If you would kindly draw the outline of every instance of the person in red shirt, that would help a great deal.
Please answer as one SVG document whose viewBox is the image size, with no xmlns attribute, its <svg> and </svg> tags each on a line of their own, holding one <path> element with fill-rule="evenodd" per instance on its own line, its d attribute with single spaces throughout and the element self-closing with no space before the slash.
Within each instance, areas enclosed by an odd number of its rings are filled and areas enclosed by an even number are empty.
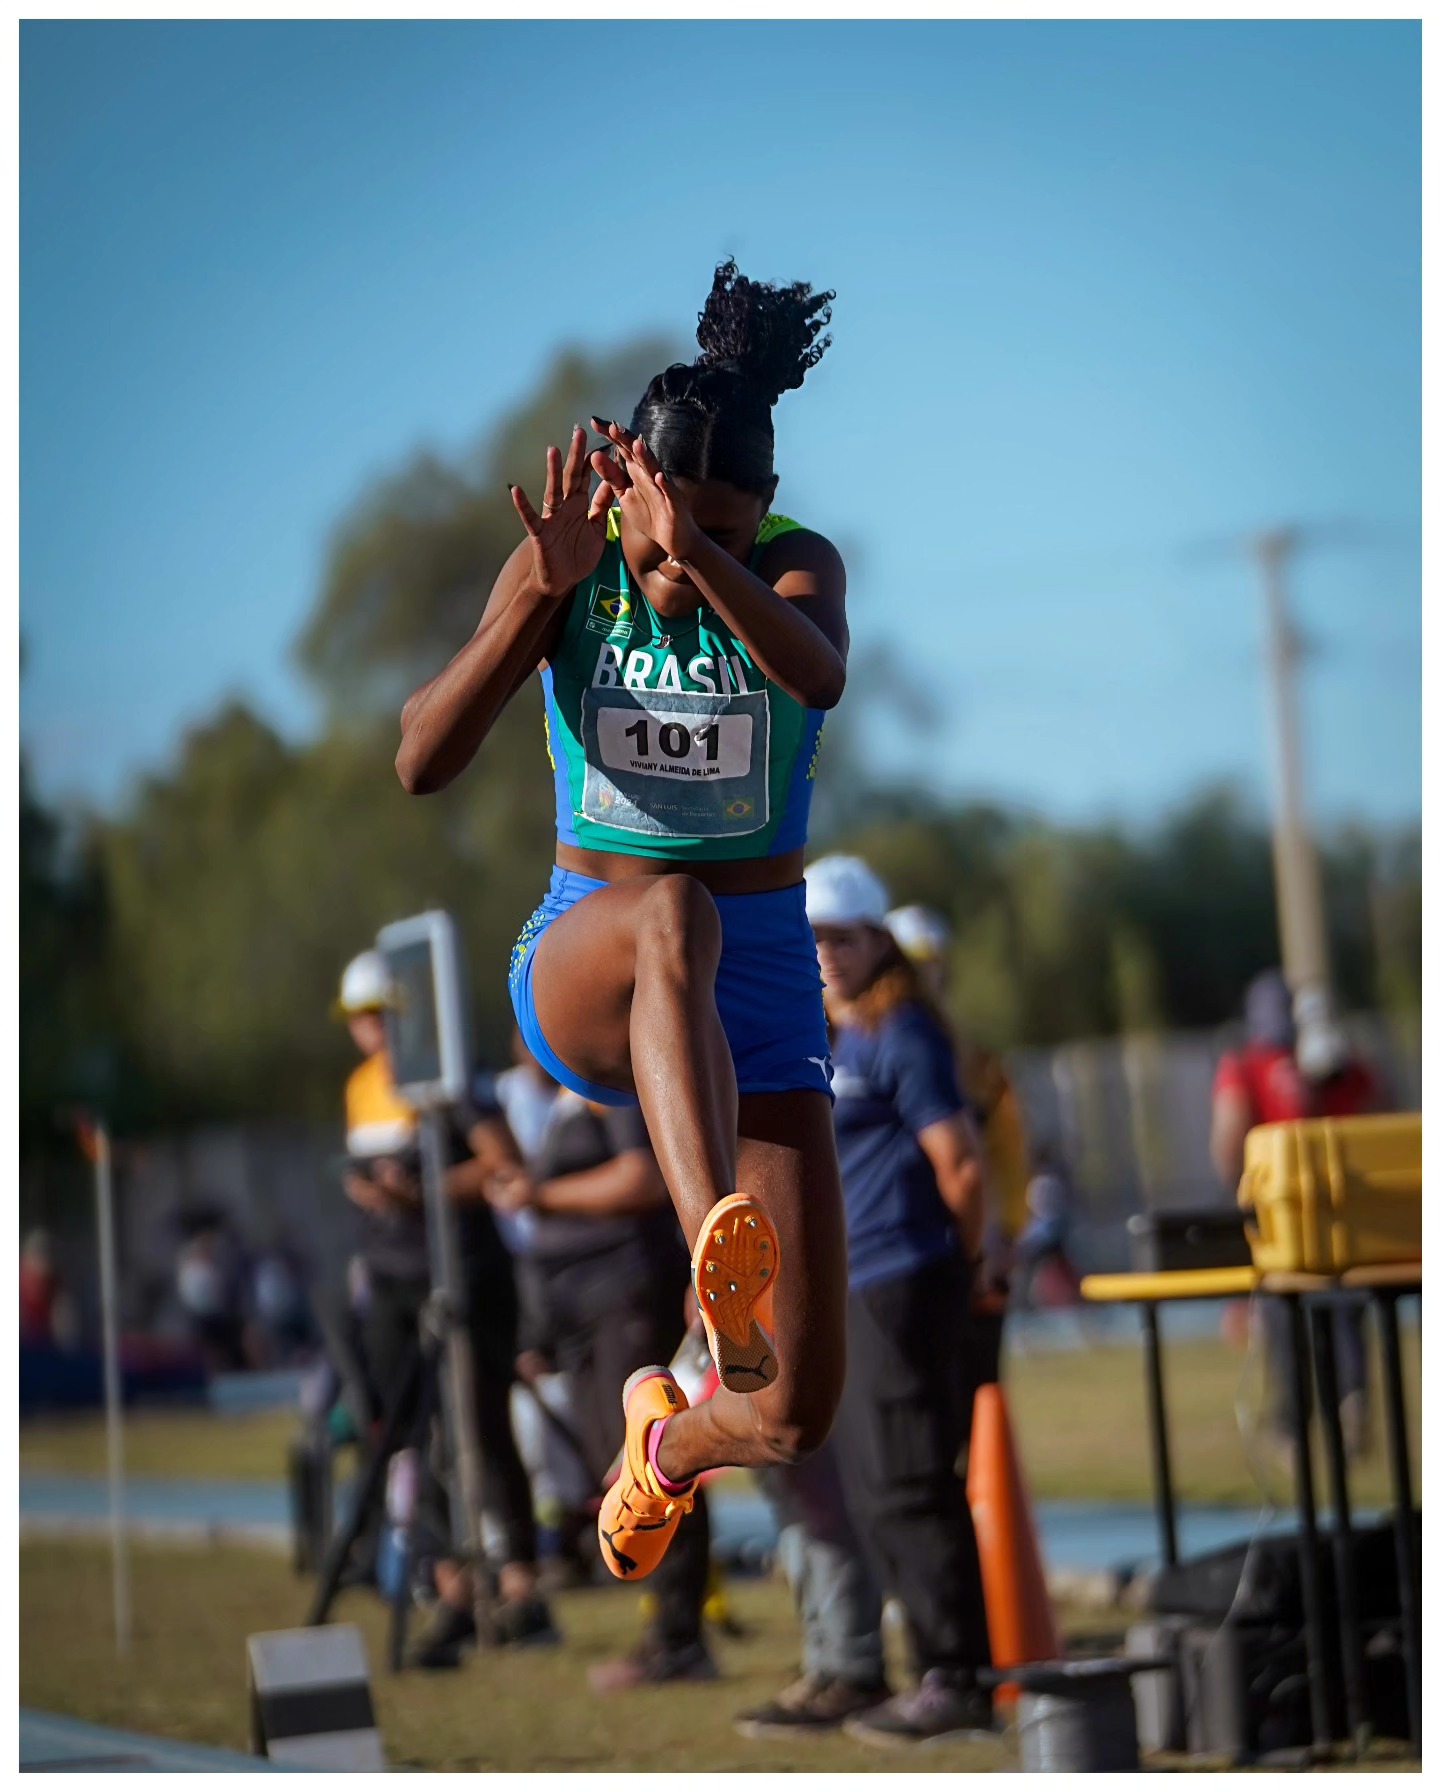
<svg viewBox="0 0 1440 1791">
<path fill-rule="evenodd" d="M 28 1346 L 73 1349 L 78 1343 L 78 1325 L 74 1307 L 65 1289 L 56 1264 L 51 1237 L 44 1229 L 34 1229 L 25 1237 L 20 1258 L 19 1287 L 20 1342 Z"/>
<path fill-rule="evenodd" d="M 1343 1117 L 1377 1110 L 1378 1092 L 1373 1074 L 1361 1060 L 1348 1053 L 1337 1034 L 1328 1062 L 1323 1059 L 1309 1075 L 1298 1065 L 1290 994 L 1281 972 L 1273 969 L 1254 979 L 1246 993 L 1247 1044 L 1225 1054 L 1218 1065 L 1213 1090 L 1211 1151 L 1217 1172 L 1229 1185 L 1237 1184 L 1243 1163 L 1244 1137 L 1254 1125 L 1317 1117 Z"/>
<path fill-rule="evenodd" d="M 48 1235 L 36 1229 L 27 1236 L 21 1251 L 19 1285 L 20 1333 L 22 1343 L 33 1345 L 53 1345 L 53 1309 L 58 1290 L 58 1279 L 53 1262 Z"/>
<path fill-rule="evenodd" d="M 1304 1070 L 1297 1059 L 1292 997 L 1281 971 L 1270 970 L 1255 978 L 1247 989 L 1245 1007 L 1247 1041 L 1242 1048 L 1225 1053 L 1218 1064 L 1212 1091 L 1211 1156 L 1217 1174 L 1226 1185 L 1237 1188 L 1243 1166 L 1245 1137 L 1253 1126 L 1301 1119 L 1346 1117 L 1379 1110 L 1382 1104 L 1376 1079 L 1367 1065 L 1347 1049 L 1338 1028 L 1327 1028 L 1313 1041 Z M 1369 1446 L 1368 1372 L 1362 1306 L 1341 1306 L 1336 1311 L 1336 1346 L 1342 1422 L 1351 1454 L 1364 1454 Z M 1262 1299 L 1255 1305 L 1269 1368 L 1268 1426 L 1281 1442 L 1293 1443 L 1297 1426 L 1289 1395 L 1288 1334 L 1278 1302 Z"/>
</svg>

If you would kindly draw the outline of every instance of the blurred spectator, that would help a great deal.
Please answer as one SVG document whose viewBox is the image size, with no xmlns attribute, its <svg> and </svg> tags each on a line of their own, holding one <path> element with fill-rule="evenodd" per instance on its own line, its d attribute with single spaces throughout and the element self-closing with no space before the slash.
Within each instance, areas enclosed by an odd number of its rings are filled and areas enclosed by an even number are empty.
<svg viewBox="0 0 1440 1791">
<path fill-rule="evenodd" d="M 1246 1136 L 1253 1126 L 1312 1118 L 1340 1118 L 1381 1109 L 1380 1089 L 1368 1065 L 1349 1050 L 1338 1027 L 1312 1029 L 1309 1052 L 1303 1070 L 1296 1057 L 1296 1029 L 1290 992 L 1282 972 L 1273 968 L 1256 977 L 1247 988 L 1245 1003 L 1246 1043 L 1225 1054 L 1217 1066 L 1212 1095 L 1211 1154 L 1216 1173 L 1227 1186 L 1237 1188 L 1243 1167 Z M 1355 1455 L 1368 1451 L 1370 1436 L 1367 1353 L 1363 1302 L 1337 1307 L 1335 1329 L 1341 1416 L 1348 1450 Z M 1298 1422 L 1291 1395 L 1290 1344 L 1283 1302 L 1261 1298 L 1255 1306 L 1268 1366 L 1267 1426 L 1278 1444 L 1288 1448 L 1297 1434 Z"/>
<path fill-rule="evenodd" d="M 379 1418 L 379 1400 L 364 1353 L 364 1318 L 369 1296 L 368 1275 L 362 1257 L 351 1257 L 343 1282 L 318 1289 L 311 1312 L 320 1348 L 306 1362 L 299 1389 L 300 1424 L 289 1448 L 292 1515 L 296 1526 L 295 1559 L 300 1570 L 319 1566 L 331 1539 L 335 1452 L 342 1447 L 362 1444 Z M 374 1584 L 380 1530 L 377 1524 L 359 1541 L 342 1573 L 341 1585 Z"/>
<path fill-rule="evenodd" d="M 500 1080 L 498 1094 L 517 1134 L 527 1137 L 526 1167 L 501 1168 L 488 1183 L 489 1198 L 505 1214 L 528 1221 L 519 1267 L 524 1348 L 532 1376 L 551 1365 L 567 1379 L 576 1432 L 595 1495 L 602 1489 L 624 1441 L 623 1388 L 635 1369 L 669 1361 L 684 1337 L 689 1258 L 638 1107 L 596 1106 L 545 1078 L 526 1051 Z M 635 1651 L 591 1670 L 592 1688 L 609 1693 L 644 1684 L 713 1677 L 715 1669 L 701 1634 L 709 1570 L 709 1522 L 702 1493 L 650 1582 L 655 1614 Z"/>
<path fill-rule="evenodd" d="M 530 1163 L 539 1153 L 560 1085 L 538 1062 L 529 1050 L 517 1025 L 512 1030 L 511 1043 L 512 1065 L 494 1078 L 495 1094 L 523 1160 Z"/>
<path fill-rule="evenodd" d="M 217 1210 L 181 1215 L 183 1235 L 175 1260 L 175 1291 L 188 1328 L 199 1348 L 210 1374 L 238 1372 L 250 1366 L 245 1346 L 247 1266 L 242 1246 L 227 1216 Z"/>
<path fill-rule="evenodd" d="M 1213 1087 L 1211 1158 L 1221 1179 L 1236 1186 L 1243 1168 L 1245 1137 L 1252 1126 L 1308 1118 L 1352 1116 L 1381 1110 L 1380 1088 L 1371 1067 L 1350 1050 L 1338 1026 L 1312 1031 L 1309 1055 L 1303 1067 L 1297 1059 L 1296 1032 L 1291 996 L 1282 972 L 1274 968 L 1255 978 L 1247 989 L 1245 1005 L 1246 1044 L 1221 1056 Z"/>
<path fill-rule="evenodd" d="M 318 1335 L 310 1301 L 306 1268 L 298 1251 L 282 1238 L 277 1238 L 257 1254 L 251 1271 L 249 1353 L 258 1366 L 288 1366 L 305 1359 L 314 1351 Z"/>
<path fill-rule="evenodd" d="M 19 1275 L 20 1341 L 22 1345 L 73 1350 L 79 1343 L 78 1313 L 64 1286 L 55 1260 L 52 1239 L 46 1230 L 38 1228 L 28 1232 L 22 1244 Z"/>
<path fill-rule="evenodd" d="M 1068 1252 L 1078 1205 L 1074 1187 L 1057 1152 L 1047 1145 L 1037 1149 L 1026 1198 L 1027 1218 L 1013 1244 L 1016 1305 L 1075 1305 L 1080 1299 L 1080 1276 Z"/>
<path fill-rule="evenodd" d="M 368 950 L 346 966 L 337 1006 L 363 1059 L 346 1084 L 348 1166 L 344 1189 L 359 1212 L 367 1294 L 363 1323 L 366 1360 L 385 1412 L 400 1398 L 419 1343 L 421 1315 L 430 1292 L 429 1251 L 420 1175 L 417 1116 L 400 1097 L 393 1083 L 382 1014 L 390 998 L 389 972 L 380 953 Z M 535 1529 L 529 1482 L 515 1444 L 509 1416 L 509 1389 L 513 1380 L 518 1312 L 512 1266 L 483 1195 L 484 1178 L 503 1158 L 505 1146 L 491 1121 L 470 1105 L 449 1114 L 447 1192 L 456 1205 L 456 1234 L 475 1369 L 476 1425 L 482 1462 L 484 1510 L 498 1538 L 500 1603 L 496 1614 L 499 1639 L 516 1643 L 555 1638 L 550 1613 L 536 1590 Z M 434 1622 L 415 1650 L 416 1665 L 450 1665 L 475 1634 L 466 1577 L 453 1563 L 440 1563 L 435 1574 L 442 1601 Z"/>
<path fill-rule="evenodd" d="M 574 1391 L 570 1379 L 526 1342 L 534 1330 L 526 1314 L 534 1306 L 522 1261 L 532 1246 L 536 1217 L 530 1209 L 504 1210 L 492 1204 L 498 1226 L 516 1264 L 521 1306 L 521 1347 L 511 1399 L 512 1418 L 518 1445 L 530 1476 L 538 1523 L 542 1573 L 555 1584 L 586 1575 L 580 1556 L 588 1538 L 594 1477 L 578 1439 L 561 1432 L 574 1432 Z M 511 1031 L 512 1066 L 494 1077 L 490 1101 L 502 1111 L 520 1163 L 533 1170 L 560 1086 L 529 1052 L 517 1027 Z"/>
<path fill-rule="evenodd" d="M 950 1038 L 917 973 L 885 929 L 886 895 L 879 879 L 861 860 L 832 856 L 806 870 L 807 908 L 815 933 L 832 1029 L 836 1129 L 849 1240 L 848 1377 L 833 1437 L 847 1502 L 883 1585 L 906 1609 L 918 1685 L 846 1721 L 847 1733 L 882 1744 L 923 1742 L 991 1727 L 991 1697 L 977 1676 L 991 1661 L 975 1531 L 956 1464 L 968 1427 L 973 1392 L 969 1309 L 984 1225 L 983 1172 L 978 1143 L 959 1088 Z"/>
<path fill-rule="evenodd" d="M 1339 1030 L 1330 1033 L 1328 1054 L 1312 1053 L 1312 1060 L 1303 1072 L 1296 1058 L 1296 1033 L 1289 990 L 1281 970 L 1269 970 L 1254 979 L 1247 990 L 1245 1008 L 1246 1044 L 1221 1056 L 1213 1087 L 1211 1149 L 1216 1172 L 1227 1185 L 1237 1186 L 1244 1161 L 1244 1138 L 1252 1126 L 1306 1118 L 1351 1116 L 1380 1110 L 1379 1088 L 1370 1067 L 1349 1050 Z"/>
</svg>

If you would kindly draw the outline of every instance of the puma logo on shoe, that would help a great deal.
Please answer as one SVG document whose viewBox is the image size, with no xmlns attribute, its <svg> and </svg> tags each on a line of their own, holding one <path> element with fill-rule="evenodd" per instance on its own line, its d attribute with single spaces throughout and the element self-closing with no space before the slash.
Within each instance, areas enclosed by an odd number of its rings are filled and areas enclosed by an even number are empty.
<svg viewBox="0 0 1440 1791">
<path fill-rule="evenodd" d="M 601 1530 L 600 1534 L 620 1572 L 622 1577 L 636 1570 L 638 1563 L 632 1558 L 616 1548 L 613 1537 L 622 1532 Z"/>
<path fill-rule="evenodd" d="M 751 1365 L 735 1361 L 727 1362 L 726 1377 L 728 1381 L 733 1382 L 741 1379 L 752 1380 L 758 1388 L 769 1386 L 776 1377 L 778 1365 L 774 1356 L 767 1352 L 758 1365 Z"/>
</svg>

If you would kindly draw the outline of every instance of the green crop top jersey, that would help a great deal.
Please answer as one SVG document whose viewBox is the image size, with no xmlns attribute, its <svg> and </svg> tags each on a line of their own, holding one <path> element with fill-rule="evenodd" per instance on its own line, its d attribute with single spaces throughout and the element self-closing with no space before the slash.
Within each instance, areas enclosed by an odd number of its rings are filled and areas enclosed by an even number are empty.
<svg viewBox="0 0 1440 1791">
<path fill-rule="evenodd" d="M 555 776 L 557 837 L 569 845 L 683 861 L 764 858 L 804 846 L 824 711 L 806 707 L 770 682 L 724 620 L 707 605 L 685 618 L 665 618 L 654 610 L 624 563 L 617 508 L 610 513 L 606 545 L 594 574 L 576 587 L 558 643 L 544 672 L 547 740 Z M 779 515 L 766 515 L 758 533 L 750 569 L 767 543 L 803 526 Z"/>
</svg>

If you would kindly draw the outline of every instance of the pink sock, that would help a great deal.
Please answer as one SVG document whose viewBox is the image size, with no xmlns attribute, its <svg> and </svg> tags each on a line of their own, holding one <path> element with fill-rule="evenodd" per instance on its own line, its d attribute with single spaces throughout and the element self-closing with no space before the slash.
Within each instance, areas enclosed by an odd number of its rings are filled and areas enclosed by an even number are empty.
<svg viewBox="0 0 1440 1791">
<path fill-rule="evenodd" d="M 664 1430 L 669 1421 L 668 1417 L 655 1420 L 650 1428 L 647 1438 L 647 1459 L 662 1490 L 669 1494 L 686 1494 L 694 1484 L 693 1480 L 682 1483 L 673 1482 L 661 1470 L 658 1463 L 658 1450 Z"/>
</svg>

